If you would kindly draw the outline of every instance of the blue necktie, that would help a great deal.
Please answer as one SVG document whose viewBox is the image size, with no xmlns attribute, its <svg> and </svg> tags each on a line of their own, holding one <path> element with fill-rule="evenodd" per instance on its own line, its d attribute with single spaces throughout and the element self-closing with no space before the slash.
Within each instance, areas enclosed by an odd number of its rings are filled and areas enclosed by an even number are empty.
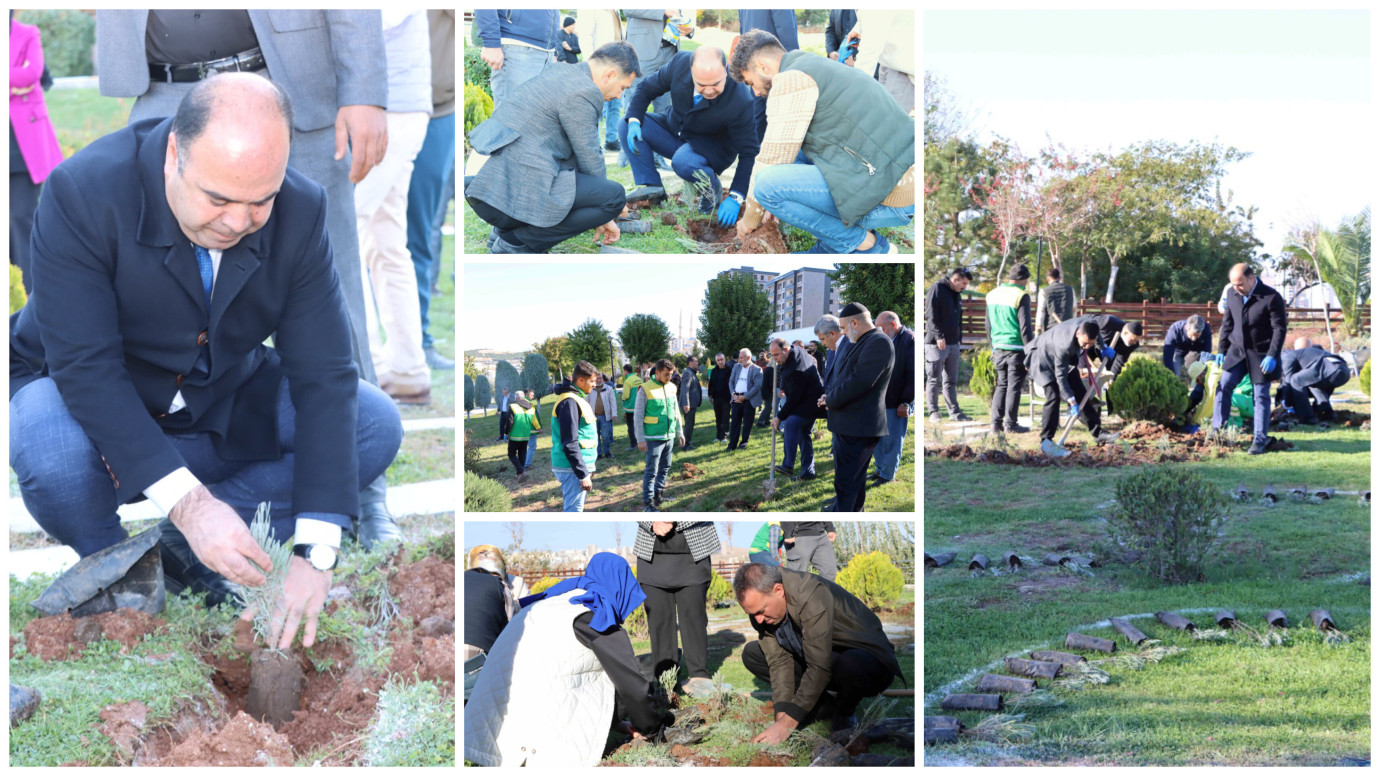
<svg viewBox="0 0 1380 776">
<path fill-rule="evenodd" d="M 697 106 L 703 99 L 702 95 L 696 94 L 693 101 L 693 105 Z"/>
<path fill-rule="evenodd" d="M 209 309 L 214 275 L 212 260 L 208 250 L 201 246 L 193 244 L 197 260 L 208 309 Z"/>
</svg>

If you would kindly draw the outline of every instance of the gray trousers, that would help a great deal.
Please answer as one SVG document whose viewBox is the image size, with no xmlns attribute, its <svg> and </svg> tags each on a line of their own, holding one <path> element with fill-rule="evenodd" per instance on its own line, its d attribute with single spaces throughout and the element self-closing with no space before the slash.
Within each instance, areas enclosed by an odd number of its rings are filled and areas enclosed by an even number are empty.
<svg viewBox="0 0 1380 776">
<path fill-rule="evenodd" d="M 830 581 L 834 581 L 837 571 L 837 564 L 833 546 L 827 535 L 797 536 L 792 544 L 787 546 L 787 568 L 808 573 L 811 564 L 818 570 L 818 575 Z"/>
<path fill-rule="evenodd" d="M 925 344 L 927 410 L 931 415 L 940 411 L 938 402 L 942 383 L 943 395 L 951 417 L 960 411 L 957 399 L 957 384 L 960 355 L 957 343 L 948 343 L 945 350 L 941 351 L 933 344 Z"/>
<path fill-rule="evenodd" d="M 351 329 L 353 359 L 362 379 L 377 384 L 366 331 L 363 285 L 354 199 L 354 186 L 348 178 L 353 155 L 348 150 L 340 161 L 334 160 L 335 146 L 334 126 L 306 132 L 293 130 L 289 166 L 323 187 L 327 195 L 326 227 Z M 147 92 L 136 100 L 129 118 L 129 123 L 150 118 L 162 118 L 174 115 L 183 97 L 196 84 L 152 82 Z M 384 478 L 380 477 L 361 491 L 361 503 L 370 504 L 384 501 L 386 493 Z"/>
<path fill-rule="evenodd" d="M 916 89 L 914 78 L 904 72 L 879 64 L 878 69 L 877 80 L 897 102 L 904 112 L 908 114 L 914 110 Z"/>
</svg>

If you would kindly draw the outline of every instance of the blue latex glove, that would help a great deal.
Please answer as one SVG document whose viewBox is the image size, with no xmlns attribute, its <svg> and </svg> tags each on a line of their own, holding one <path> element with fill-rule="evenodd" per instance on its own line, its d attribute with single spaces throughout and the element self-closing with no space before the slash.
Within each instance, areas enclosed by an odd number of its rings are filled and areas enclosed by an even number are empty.
<svg viewBox="0 0 1380 776">
<path fill-rule="evenodd" d="M 636 155 L 640 155 L 640 151 L 637 149 L 636 142 L 642 139 L 642 131 L 640 122 L 629 122 L 629 126 L 626 134 L 629 149 Z"/>
<path fill-rule="evenodd" d="M 1265 356 L 1261 362 L 1261 368 L 1263 373 L 1270 374 L 1276 370 L 1278 363 L 1276 359 L 1270 356 Z"/>
<path fill-rule="evenodd" d="M 1116 354 L 1115 348 L 1109 347 L 1104 348 L 1101 352 L 1103 358 L 1110 361 L 1115 358 Z"/>
<path fill-rule="evenodd" d="M 1077 417 L 1079 413 L 1079 404 L 1076 402 L 1070 402 L 1069 416 L 1070 418 Z"/>
<path fill-rule="evenodd" d="M 1213 360 L 1217 366 L 1221 367 L 1224 362 L 1224 354 L 1218 354 L 1213 355 Z"/>
<path fill-rule="evenodd" d="M 719 224 L 726 227 L 735 225 L 738 220 L 741 206 L 737 200 L 731 197 L 726 197 L 720 205 L 717 212 L 717 219 Z"/>
</svg>

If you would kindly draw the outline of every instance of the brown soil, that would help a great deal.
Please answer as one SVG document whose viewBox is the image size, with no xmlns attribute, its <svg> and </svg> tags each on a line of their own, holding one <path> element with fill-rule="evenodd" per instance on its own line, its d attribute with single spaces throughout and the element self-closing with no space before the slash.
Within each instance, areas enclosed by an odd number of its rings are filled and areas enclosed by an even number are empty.
<svg viewBox="0 0 1380 776">
<path fill-rule="evenodd" d="M 148 713 L 148 707 L 138 700 L 106 706 L 99 714 L 102 723 L 98 728 L 127 758 L 132 756 L 145 725 Z"/>
<path fill-rule="evenodd" d="M 926 456 L 945 459 L 1041 468 L 1065 468 L 1076 467 L 1101 468 L 1173 462 L 1196 461 L 1224 457 L 1232 450 L 1208 441 L 1203 433 L 1191 435 L 1180 434 L 1155 426 L 1158 436 L 1127 436 L 1124 431 L 1122 441 L 1100 446 L 1084 442 L 1069 442 L 1064 445 L 1072 454 L 1062 458 L 1048 456 L 1038 450 L 975 450 L 968 444 L 953 444 L 942 447 L 925 447 Z M 1269 449 L 1289 449 L 1294 445 L 1284 440 L 1276 440 Z M 1168 450 L 1160 449 L 1158 439 L 1169 439 L 1171 444 Z M 1136 433 L 1152 433 L 1137 427 Z"/>
<path fill-rule="evenodd" d="M 761 504 L 739 499 L 732 499 L 724 503 L 724 507 L 727 511 L 742 512 L 747 512 L 756 511 Z"/>
<path fill-rule="evenodd" d="M 775 755 L 764 752 L 757 752 L 749 761 L 748 766 L 753 767 L 786 767 L 790 765 L 792 761 L 792 756 L 785 754 L 777 754 Z"/>
<path fill-rule="evenodd" d="M 719 253 L 770 254 L 785 254 L 789 252 L 779 228 L 777 224 L 759 226 L 739 242 L 735 227 L 723 227 L 711 219 L 692 219 L 687 222 L 685 228 L 690 237 Z"/>
<path fill-rule="evenodd" d="M 453 559 L 448 561 L 432 556 L 415 563 L 403 565 L 390 575 L 390 589 L 397 603 L 400 614 L 418 623 L 429 617 L 439 615 L 454 622 L 455 616 L 455 568 Z"/>
<path fill-rule="evenodd" d="M 669 752 L 672 757 L 678 760 L 682 760 L 694 757 L 694 752 L 686 746 L 679 744 L 677 744 L 672 746 Z"/>
<path fill-rule="evenodd" d="M 418 681 L 434 681 L 440 686 L 453 689 L 455 673 L 455 638 L 454 633 L 437 638 L 420 635 L 420 630 L 411 633 L 395 632 L 389 641 L 393 648 L 389 672 L 412 678 L 415 672 Z"/>
<path fill-rule="evenodd" d="M 320 673 L 307 670 L 307 686 L 302 697 L 302 707 L 280 731 L 299 756 L 319 747 L 339 746 L 358 737 L 374 714 L 378 699 L 377 694 L 385 681 L 379 677 L 367 677 L 357 667 L 347 671 L 337 670 Z M 346 763 L 352 763 L 359 755 L 357 748 L 348 748 L 338 753 Z M 330 764 L 342 764 L 339 760 Z"/>
<path fill-rule="evenodd" d="M 660 221 L 663 225 L 670 226 L 674 226 L 678 223 L 677 218 L 674 214 L 669 213 L 665 213 L 660 216 Z"/>
<path fill-rule="evenodd" d="M 914 613 L 914 603 L 908 603 L 895 607 L 884 607 L 876 611 L 879 616 L 890 616 L 900 618 L 913 617 Z"/>
<path fill-rule="evenodd" d="M 1335 410 L 1336 417 L 1330 422 L 1335 426 L 1350 427 L 1361 427 L 1370 421 L 1370 415 L 1359 413 L 1351 410 L 1343 409 Z"/>
<path fill-rule="evenodd" d="M 418 627 L 418 631 L 421 635 L 433 637 L 437 638 L 448 635 L 453 635 L 455 631 L 455 625 L 454 621 L 445 619 L 439 616 L 429 617 L 422 621 Z"/>
<path fill-rule="evenodd" d="M 271 723 L 275 729 L 281 729 L 299 708 L 301 694 L 306 682 L 302 669 L 297 659 L 290 654 L 264 649 L 256 650 L 250 660 L 250 683 L 245 707 L 252 718 Z"/>
<path fill-rule="evenodd" d="M 130 609 L 121 609 L 77 620 L 68 614 L 37 618 L 25 627 L 25 644 L 27 651 L 43 660 L 58 660 L 73 659 L 80 656 L 86 644 L 104 638 L 120 642 L 123 651 L 135 646 L 147 635 L 163 628 L 167 622 L 141 611 Z M 77 632 L 80 625 L 83 639 L 78 639 Z"/>
<path fill-rule="evenodd" d="M 677 478 L 684 480 L 689 480 L 703 475 L 703 470 L 691 463 L 682 463 L 682 471 Z"/>
<path fill-rule="evenodd" d="M 149 765 L 202 767 L 211 766 L 291 766 L 294 759 L 293 750 L 286 736 L 275 731 L 270 724 L 257 722 L 243 712 L 239 712 L 223 727 L 215 733 L 195 731 L 175 746 L 167 756 Z"/>
<path fill-rule="evenodd" d="M 252 652 L 255 648 L 256 636 L 252 621 L 247 620 L 237 619 L 233 625 L 234 639 L 234 646 L 237 651 L 247 654 Z"/>
</svg>

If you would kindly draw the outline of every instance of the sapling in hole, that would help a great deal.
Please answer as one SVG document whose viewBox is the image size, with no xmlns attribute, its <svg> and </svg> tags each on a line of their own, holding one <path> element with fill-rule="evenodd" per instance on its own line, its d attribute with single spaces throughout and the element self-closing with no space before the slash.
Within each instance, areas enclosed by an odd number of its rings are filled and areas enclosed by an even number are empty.
<svg viewBox="0 0 1380 776">
<path fill-rule="evenodd" d="M 283 628 L 286 612 L 284 602 L 285 583 L 293 557 L 290 546 L 277 541 L 271 537 L 271 506 L 266 502 L 260 504 L 250 527 L 250 534 L 271 560 L 271 570 L 258 569 L 267 578 L 264 584 L 243 589 L 242 595 L 247 607 L 253 610 L 253 625 L 257 640 L 264 645 L 255 649 L 251 656 L 250 684 L 246 705 L 248 714 L 277 728 L 291 720 L 300 703 L 300 697 L 306 681 L 298 661 L 291 653 L 277 649 L 273 638 L 275 630 L 279 631 Z"/>
</svg>

